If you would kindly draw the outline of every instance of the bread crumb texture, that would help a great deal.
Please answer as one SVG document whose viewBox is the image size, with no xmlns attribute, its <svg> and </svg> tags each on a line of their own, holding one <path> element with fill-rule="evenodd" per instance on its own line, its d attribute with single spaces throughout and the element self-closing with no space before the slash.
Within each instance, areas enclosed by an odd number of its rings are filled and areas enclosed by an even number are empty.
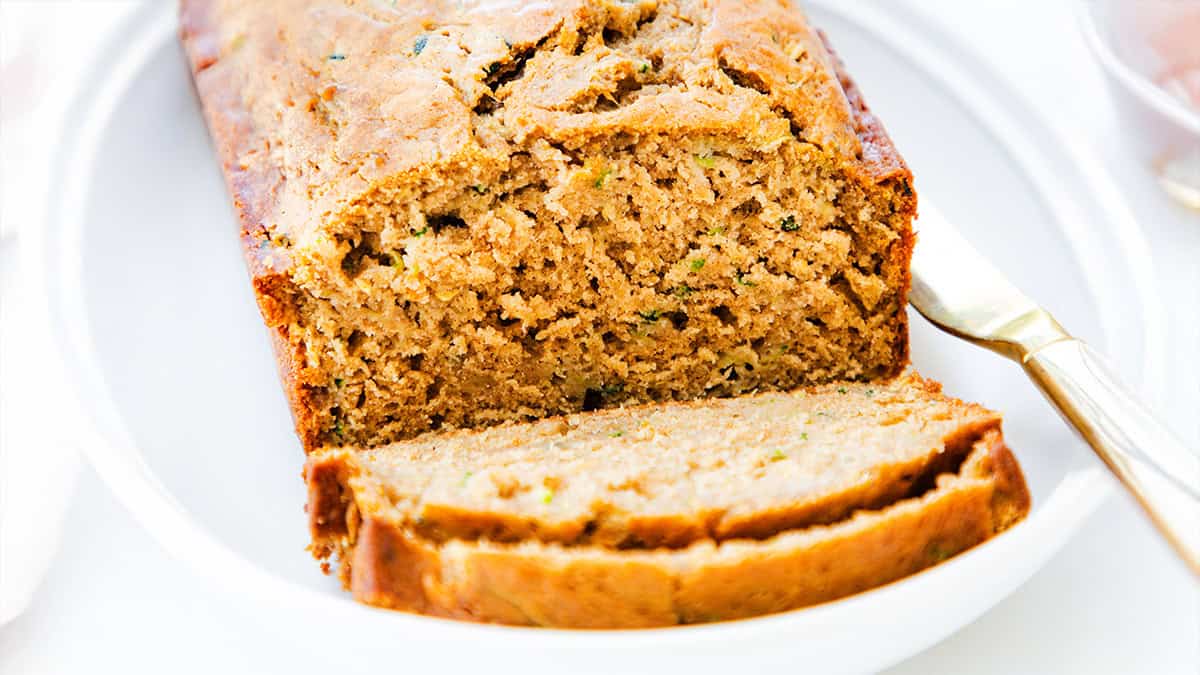
<svg viewBox="0 0 1200 675">
<path fill-rule="evenodd" d="M 629 403 L 731 395 L 835 380 L 870 380 L 896 374 L 906 360 L 905 299 L 915 200 L 908 170 L 821 38 L 791 5 L 773 0 L 472 2 L 431 0 L 183 1 L 183 36 L 238 206 L 264 316 L 273 329 L 305 449 L 346 444 L 373 446 L 433 429 L 471 427 Z"/>
<path fill-rule="evenodd" d="M 983 430 L 999 428 L 1000 416 L 983 408 L 937 395 L 936 387 L 911 373 L 884 385 L 830 385 L 799 393 L 769 393 L 695 403 L 661 404 L 572 415 L 534 423 L 506 424 L 482 430 L 434 433 L 371 451 L 339 450 L 332 461 L 346 463 L 349 483 L 362 510 L 389 514 L 390 521 L 432 540 L 469 539 L 515 542 L 530 539 L 621 548 L 682 547 L 701 539 L 764 538 L 785 530 L 838 521 L 857 509 L 877 508 L 928 489 L 937 474 L 955 471 Z"/>
</svg>

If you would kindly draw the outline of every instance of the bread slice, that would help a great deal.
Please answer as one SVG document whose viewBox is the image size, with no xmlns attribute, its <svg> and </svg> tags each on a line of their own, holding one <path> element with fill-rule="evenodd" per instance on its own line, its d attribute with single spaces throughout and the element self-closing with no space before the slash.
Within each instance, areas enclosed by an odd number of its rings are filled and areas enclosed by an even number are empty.
<svg viewBox="0 0 1200 675">
<path fill-rule="evenodd" d="M 342 579 L 360 601 L 387 607 L 481 621 L 568 627 L 638 627 L 736 618 L 795 608 L 848 595 L 908 575 L 989 538 L 1025 516 L 1030 501 L 1019 468 L 1003 442 L 997 414 L 941 395 L 939 386 L 910 372 L 889 384 L 830 385 L 805 391 L 598 412 L 478 431 L 435 434 L 371 451 L 329 451 L 311 456 L 306 467 L 314 555 L 340 558 Z"/>
<path fill-rule="evenodd" d="M 376 450 L 327 452 L 310 462 L 310 480 L 349 484 L 361 510 L 391 512 L 393 521 L 432 540 L 485 538 L 506 543 L 530 539 L 574 545 L 598 545 L 622 548 L 681 547 L 700 539 L 761 538 L 785 530 L 838 521 L 858 509 L 877 508 L 929 487 L 937 474 L 954 470 L 984 431 L 999 428 L 1000 416 L 986 409 L 937 395 L 938 386 L 909 373 L 888 384 L 823 386 L 809 392 L 761 394 L 737 399 L 605 411 L 474 431 L 433 434 Z"/>
<path fill-rule="evenodd" d="M 871 380 L 894 376 L 907 362 L 905 301 L 915 202 L 909 170 L 822 38 L 791 3 L 768 0 L 552 0 L 522 7 L 468 0 L 182 0 L 182 37 L 241 222 L 242 238 L 262 313 L 272 332 L 304 449 L 344 445 L 371 447 L 439 428 L 465 428 L 630 403 L 731 395 L 839 380 Z"/>
</svg>

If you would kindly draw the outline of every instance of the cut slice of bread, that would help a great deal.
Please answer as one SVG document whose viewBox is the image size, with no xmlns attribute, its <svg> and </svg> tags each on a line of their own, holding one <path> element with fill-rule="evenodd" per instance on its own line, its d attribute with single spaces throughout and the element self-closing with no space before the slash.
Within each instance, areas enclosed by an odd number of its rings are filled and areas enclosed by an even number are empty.
<svg viewBox="0 0 1200 675">
<path fill-rule="evenodd" d="M 984 430 L 998 428 L 1001 417 L 987 409 L 937 395 L 938 386 L 911 374 L 884 385 L 826 385 L 807 392 L 761 394 L 745 398 L 613 410 L 488 429 L 429 435 L 370 451 L 342 450 L 321 455 L 309 472 L 315 482 L 334 480 L 350 485 L 361 508 L 388 511 L 394 521 L 432 540 L 484 538 L 506 542 L 530 539 L 567 544 L 591 544 L 623 548 L 680 547 L 699 539 L 760 538 L 783 530 L 837 521 L 856 509 L 881 507 L 925 488 L 938 473 L 955 469 Z"/>
<path fill-rule="evenodd" d="M 798 392 L 600 412 L 478 431 L 431 435 L 370 451 L 337 450 L 313 455 L 306 466 L 314 555 L 340 558 L 342 578 L 360 601 L 387 607 L 482 621 L 567 627 L 636 627 L 737 618 L 799 607 L 848 595 L 908 575 L 989 538 L 1026 515 L 1029 499 L 1020 470 L 1004 443 L 996 413 L 941 395 L 939 385 L 909 373 L 888 384 L 833 385 Z"/>
</svg>

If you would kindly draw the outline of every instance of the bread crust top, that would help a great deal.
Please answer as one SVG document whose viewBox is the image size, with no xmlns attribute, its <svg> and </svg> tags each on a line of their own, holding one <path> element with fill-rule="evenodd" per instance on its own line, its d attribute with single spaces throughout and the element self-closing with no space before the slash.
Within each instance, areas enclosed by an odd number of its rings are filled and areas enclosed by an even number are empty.
<svg viewBox="0 0 1200 675">
<path fill-rule="evenodd" d="M 299 240 L 318 230 L 322 219 L 344 212 L 381 182 L 427 182 L 440 170 L 486 172 L 509 156 L 515 147 L 538 137 L 570 148 L 594 137 L 622 133 L 737 134 L 765 150 L 792 138 L 824 149 L 845 172 L 865 182 L 909 181 L 908 170 L 880 125 L 865 107 L 821 36 L 790 3 L 782 0 L 683 0 L 679 1 L 557 0 L 535 3 L 428 0 L 278 1 L 182 0 L 182 36 L 246 226 Z M 285 268 L 286 260 L 262 259 L 266 270 Z"/>
</svg>

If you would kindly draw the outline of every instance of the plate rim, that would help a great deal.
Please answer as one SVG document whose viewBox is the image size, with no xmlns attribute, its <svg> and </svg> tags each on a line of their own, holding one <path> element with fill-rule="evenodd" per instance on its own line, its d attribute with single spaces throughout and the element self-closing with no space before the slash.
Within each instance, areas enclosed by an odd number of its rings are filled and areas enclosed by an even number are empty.
<svg viewBox="0 0 1200 675">
<path fill-rule="evenodd" d="M 808 624 L 839 625 L 861 617 L 863 606 L 921 596 L 925 587 L 950 581 L 969 582 L 986 570 L 987 560 L 1037 541 L 1050 526 L 1068 525 L 1032 562 L 1023 559 L 1016 583 L 1000 591 L 943 635 L 934 636 L 924 645 L 906 645 L 900 658 L 914 654 L 957 630 L 1020 586 L 1037 569 L 1044 565 L 1112 489 L 1098 466 L 1069 472 L 1044 503 L 1067 501 L 1074 506 L 1052 522 L 1044 507 L 1028 520 L 1003 535 L 937 567 L 938 575 L 922 573 L 842 600 L 765 617 L 679 628 L 595 631 L 577 631 L 473 624 L 372 608 L 286 580 L 229 548 L 192 519 L 133 451 L 134 462 L 123 456 L 122 448 L 135 447 L 108 392 L 96 360 L 82 300 L 79 275 L 83 265 L 82 233 L 87 219 L 78 217 L 103 135 L 115 104 L 147 57 L 175 27 L 174 3 L 147 3 L 136 10 L 107 39 L 124 47 L 103 53 L 122 55 L 116 60 L 97 64 L 76 89 L 74 111 L 91 110 L 84 120 L 74 113 L 60 141 L 52 174 L 65 189 L 50 205 L 45 228 L 34 230 L 30 250 L 35 269 L 31 279 L 46 302 L 57 349 L 68 368 L 85 419 L 81 421 L 81 447 L 93 467 L 130 513 L 173 555 L 222 586 L 235 586 L 250 595 L 272 598 L 277 605 L 321 611 L 326 620 L 345 616 L 353 620 L 372 613 L 385 618 L 394 629 L 410 628 L 431 639 L 469 638 L 507 647 L 540 646 L 599 648 L 678 645 L 769 633 L 797 634 Z M 1162 370 L 1154 361 L 1162 317 L 1143 268 L 1131 264 L 1138 299 L 1143 301 L 1145 374 L 1152 383 Z M 900 24 L 873 5 L 817 0 L 815 4 L 877 35 Z M 1149 245 L 1116 191 L 1094 189 L 1123 219 L 1116 234 L 1123 244 L 1149 252 Z M 1093 189 L 1113 181 L 1096 162 L 1080 164 L 1081 176 Z M 1016 102 L 1058 137 L 1070 136 L 1022 99 Z M 1073 138 L 1066 147 L 1075 157 L 1088 158 L 1092 152 Z M 887 39 L 896 50 L 912 55 L 897 45 L 910 32 L 902 29 Z M 937 52 L 942 49 L 916 40 L 908 44 Z M 928 69 L 943 84 L 954 77 Z M 961 90 L 946 86 L 956 97 Z M 930 63 L 913 57 L 924 68 Z M 100 105 L 80 105 L 91 100 Z"/>
</svg>

